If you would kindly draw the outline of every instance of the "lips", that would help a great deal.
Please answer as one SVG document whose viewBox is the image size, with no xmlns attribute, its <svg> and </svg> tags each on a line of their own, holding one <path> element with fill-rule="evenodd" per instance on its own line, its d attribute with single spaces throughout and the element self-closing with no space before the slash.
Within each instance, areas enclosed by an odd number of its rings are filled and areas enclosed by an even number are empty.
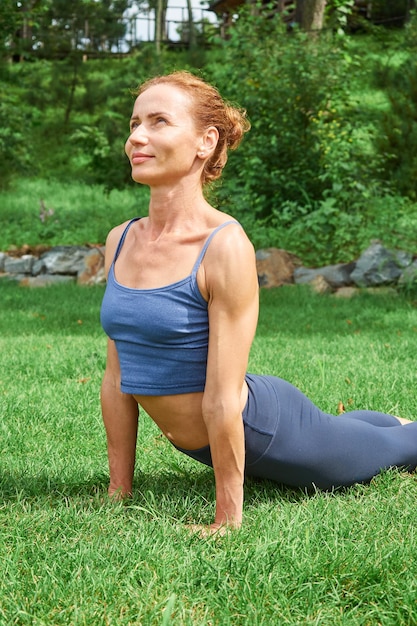
<svg viewBox="0 0 417 626">
<path fill-rule="evenodd" d="M 138 152 L 134 152 L 131 157 L 131 163 L 134 164 L 140 164 L 145 162 L 153 158 L 152 156 L 144 153 Z"/>
</svg>

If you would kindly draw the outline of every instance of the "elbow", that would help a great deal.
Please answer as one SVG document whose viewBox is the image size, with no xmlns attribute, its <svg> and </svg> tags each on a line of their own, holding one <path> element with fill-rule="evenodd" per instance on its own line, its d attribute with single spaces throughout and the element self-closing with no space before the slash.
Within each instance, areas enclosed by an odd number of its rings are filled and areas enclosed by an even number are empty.
<svg viewBox="0 0 417 626">
<path fill-rule="evenodd" d="M 221 398 L 211 399 L 203 397 L 202 411 L 203 419 L 206 425 L 217 423 L 224 423 L 230 420 L 233 420 L 237 418 L 241 419 L 241 411 L 239 398 L 225 399 Z"/>
<path fill-rule="evenodd" d="M 102 410 L 104 413 L 108 410 L 114 411 L 116 406 L 118 409 L 123 406 L 123 410 L 132 410 L 137 416 L 139 413 L 139 408 L 138 403 L 133 395 L 121 392 L 120 377 L 105 372 L 102 382 L 100 392 L 100 398 Z"/>
<path fill-rule="evenodd" d="M 103 376 L 102 383 L 102 388 L 107 388 L 115 390 L 120 390 L 121 383 L 120 372 L 115 372 L 109 368 L 106 368 Z"/>
</svg>

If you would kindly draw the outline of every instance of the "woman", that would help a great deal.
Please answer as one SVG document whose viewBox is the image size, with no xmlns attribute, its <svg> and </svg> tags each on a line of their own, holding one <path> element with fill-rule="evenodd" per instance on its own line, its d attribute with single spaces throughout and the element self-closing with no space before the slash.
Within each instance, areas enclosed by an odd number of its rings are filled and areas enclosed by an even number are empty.
<svg viewBox="0 0 417 626">
<path fill-rule="evenodd" d="M 224 527 L 239 527 L 242 521 L 244 475 L 266 477 L 292 486 L 330 488 L 369 480 L 381 470 L 395 465 L 413 470 L 417 463 L 417 423 L 373 412 L 353 412 L 337 417 L 324 414 L 296 389 L 281 379 L 246 374 L 249 352 L 255 332 L 258 313 L 258 286 L 254 250 L 240 225 L 228 215 L 212 207 L 204 197 L 203 187 L 220 176 L 227 159 L 227 150 L 236 148 L 250 126 L 243 111 L 226 104 L 214 88 L 188 72 L 178 72 L 147 81 L 138 91 L 130 124 L 130 134 L 125 147 L 135 181 L 150 187 L 149 216 L 122 224 L 109 233 L 106 245 L 107 287 L 102 306 L 102 324 L 109 337 L 107 364 L 102 386 L 102 412 L 107 435 L 110 476 L 109 496 L 125 497 L 132 492 L 139 405 L 148 413 L 168 439 L 183 453 L 214 467 L 216 494 L 215 521 L 205 532 L 215 532 Z"/>
</svg>

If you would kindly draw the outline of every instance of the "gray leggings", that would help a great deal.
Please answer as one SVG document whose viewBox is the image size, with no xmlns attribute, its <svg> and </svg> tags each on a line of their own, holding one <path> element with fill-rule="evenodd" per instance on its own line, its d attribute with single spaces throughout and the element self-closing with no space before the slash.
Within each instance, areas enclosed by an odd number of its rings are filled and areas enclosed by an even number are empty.
<svg viewBox="0 0 417 626">
<path fill-rule="evenodd" d="M 335 416 L 323 413 L 294 386 L 280 378 L 247 374 L 246 379 L 249 390 L 249 397 L 243 413 L 246 453 L 245 475 L 268 479 L 291 486 L 329 489 L 368 481 L 382 470 L 392 467 L 414 470 L 417 464 L 417 422 L 401 426 L 395 417 L 372 411 L 354 411 Z M 196 450 L 177 449 L 193 458 L 207 465 L 212 466 L 210 447 L 206 447 Z"/>
</svg>

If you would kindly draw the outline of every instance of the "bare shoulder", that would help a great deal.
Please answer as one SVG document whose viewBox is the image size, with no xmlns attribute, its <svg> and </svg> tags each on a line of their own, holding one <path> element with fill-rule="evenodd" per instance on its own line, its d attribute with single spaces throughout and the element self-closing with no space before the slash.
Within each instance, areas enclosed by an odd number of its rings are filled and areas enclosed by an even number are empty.
<svg viewBox="0 0 417 626">
<path fill-rule="evenodd" d="M 115 244 L 116 242 L 116 246 L 123 232 L 128 224 L 130 220 L 128 220 L 112 228 L 109 232 L 106 239 L 106 246 L 110 245 L 110 246 Z"/>
<path fill-rule="evenodd" d="M 110 230 L 108 234 L 106 239 L 105 250 L 105 257 L 106 273 L 107 273 L 116 252 L 117 246 L 124 231 L 130 220 L 128 220 L 116 226 Z"/>
<path fill-rule="evenodd" d="M 204 266 L 207 286 L 210 292 L 215 286 L 216 290 L 224 288 L 231 294 L 236 286 L 245 291 L 245 286 L 250 290 L 257 289 L 258 285 L 255 252 L 253 245 L 240 224 L 238 222 L 229 224 L 216 233 L 209 245 L 204 262 Z"/>
<path fill-rule="evenodd" d="M 210 263 L 214 260 L 221 261 L 225 263 L 233 263 L 237 261 L 241 262 L 243 261 L 251 264 L 255 263 L 255 253 L 253 245 L 242 227 L 238 222 L 232 221 L 219 231 L 216 234 L 210 244 L 207 254 L 207 259 Z"/>
</svg>

